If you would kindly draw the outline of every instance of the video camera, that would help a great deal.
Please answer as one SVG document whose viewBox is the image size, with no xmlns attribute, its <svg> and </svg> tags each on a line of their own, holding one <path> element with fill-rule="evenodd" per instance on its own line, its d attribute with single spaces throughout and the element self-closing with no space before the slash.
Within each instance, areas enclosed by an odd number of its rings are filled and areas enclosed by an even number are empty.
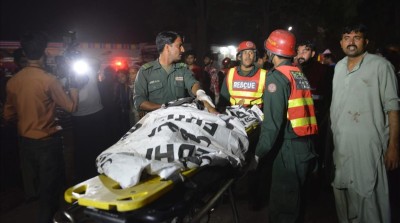
<svg viewBox="0 0 400 223">
<path fill-rule="evenodd" d="M 66 35 L 63 36 L 63 40 L 65 49 L 62 55 L 56 58 L 57 70 L 57 75 L 67 78 L 67 88 L 71 87 L 76 88 L 82 88 L 88 83 L 89 79 L 88 73 L 91 72 L 91 67 L 88 61 L 82 56 L 81 52 L 77 49 L 79 44 L 76 40 L 76 31 L 68 31 Z"/>
</svg>

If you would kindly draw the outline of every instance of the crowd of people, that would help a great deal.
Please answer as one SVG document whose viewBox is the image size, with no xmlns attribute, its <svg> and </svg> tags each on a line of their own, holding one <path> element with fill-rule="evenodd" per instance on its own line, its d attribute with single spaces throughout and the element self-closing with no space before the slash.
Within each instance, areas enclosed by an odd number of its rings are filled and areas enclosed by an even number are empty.
<svg viewBox="0 0 400 223">
<path fill-rule="evenodd" d="M 26 34 L 21 40 L 22 49 L 27 61 L 15 75 L 8 80 L 2 103 L 4 124 L 17 124 L 21 167 L 27 199 L 39 198 L 41 205 L 38 222 L 51 222 L 51 217 L 57 209 L 65 174 L 62 150 L 61 126 L 55 121 L 56 109 L 60 107 L 72 115 L 74 138 L 75 183 L 97 175 L 95 160 L 97 155 L 117 141 L 146 113 L 165 107 L 171 101 L 190 96 L 202 102 L 209 113 L 222 114 L 227 106 L 257 107 L 263 111 L 263 121 L 250 139 L 249 182 L 249 200 L 255 209 L 268 200 L 269 222 L 304 222 L 306 194 L 312 190 L 315 196 L 323 186 L 331 185 L 335 199 L 337 214 L 339 222 L 390 222 L 392 210 L 389 198 L 400 194 L 388 186 L 388 176 L 400 166 L 399 131 L 399 104 L 398 65 L 382 57 L 367 52 L 368 31 L 365 25 L 355 24 L 344 28 L 341 34 L 340 44 L 345 57 L 336 63 L 334 54 L 328 49 L 323 52 L 321 61 L 317 60 L 318 54 L 315 44 L 310 40 L 298 41 L 292 32 L 280 29 L 273 31 L 266 39 L 262 50 L 258 50 L 253 41 L 245 40 L 238 45 L 235 62 L 225 57 L 220 70 L 215 63 L 214 54 L 205 53 L 202 66 L 198 66 L 196 51 L 184 49 L 182 36 L 174 31 L 160 32 L 155 39 L 159 57 L 139 67 L 134 65 L 124 70 L 115 70 L 112 66 L 100 71 L 99 61 L 91 61 L 90 69 L 83 79 L 79 77 L 70 78 L 65 84 L 44 69 L 43 58 L 48 41 L 42 33 Z M 395 177 L 395 183 L 399 184 L 399 179 Z"/>
</svg>

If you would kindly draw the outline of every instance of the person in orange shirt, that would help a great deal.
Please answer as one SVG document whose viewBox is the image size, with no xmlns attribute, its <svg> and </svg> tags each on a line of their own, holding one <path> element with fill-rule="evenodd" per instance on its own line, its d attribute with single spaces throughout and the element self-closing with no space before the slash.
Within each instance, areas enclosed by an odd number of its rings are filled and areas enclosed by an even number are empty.
<svg viewBox="0 0 400 223">
<path fill-rule="evenodd" d="M 23 36 L 21 42 L 22 47 L 27 59 L 27 66 L 21 70 L 8 81 L 6 89 L 7 93 L 3 117 L 7 124 L 13 123 L 17 123 L 19 142 L 21 166 L 25 192 L 27 200 L 39 199 L 40 212 L 36 221 L 42 223 L 52 222 L 52 217 L 57 210 L 59 205 L 59 200 L 64 182 L 65 170 L 63 152 L 63 144 L 61 134 L 62 127 L 56 121 L 56 106 L 59 106 L 69 112 L 75 112 L 78 102 L 78 89 L 74 88 L 71 82 L 68 96 L 56 76 L 49 73 L 43 69 L 43 58 L 47 44 L 47 39 L 45 34 L 41 33 L 31 33 Z"/>
</svg>

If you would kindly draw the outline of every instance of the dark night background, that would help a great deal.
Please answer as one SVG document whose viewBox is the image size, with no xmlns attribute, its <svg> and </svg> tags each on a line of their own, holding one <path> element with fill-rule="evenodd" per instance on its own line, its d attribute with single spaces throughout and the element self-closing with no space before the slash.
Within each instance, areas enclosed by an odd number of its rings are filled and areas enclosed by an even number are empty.
<svg viewBox="0 0 400 223">
<path fill-rule="evenodd" d="M 191 47 L 196 50 L 198 59 L 209 50 L 211 44 L 220 45 L 236 45 L 241 41 L 250 40 L 255 42 L 259 50 L 264 50 L 263 42 L 272 31 L 279 28 L 286 29 L 291 25 L 298 41 L 310 40 L 315 42 L 319 53 L 328 48 L 340 59 L 343 55 L 339 43 L 341 32 L 344 25 L 354 21 L 366 24 L 369 28 L 369 51 L 374 53 L 377 48 L 382 48 L 391 45 L 400 46 L 400 0 L 0 0 L 0 41 L 18 41 L 23 33 L 37 30 L 46 32 L 50 37 L 50 42 L 62 42 L 65 34 L 70 30 L 77 31 L 77 42 L 130 43 L 154 43 L 156 35 L 161 31 L 170 30 L 178 31 L 184 35 L 186 42 L 191 43 Z M 0 219 L 5 210 L 10 210 L 18 206 L 23 202 L 22 183 L 20 174 L 16 139 L 3 140 L 0 134 L 1 149 L 0 158 L 0 178 L 2 182 L 0 186 Z M 326 210 L 319 211 L 334 203 L 332 199 L 318 203 L 317 215 L 324 216 L 323 222 L 327 221 L 325 216 Z M 16 210 L 16 215 L 31 218 L 29 214 Z M 398 193 L 392 197 L 398 207 Z M 391 173 L 394 180 L 400 169 Z M 398 208 L 394 216 L 399 217 Z M 72 145 L 67 145 L 71 152 Z M 10 133 L 12 138 L 17 134 Z M 398 186 L 393 191 L 398 192 Z M 328 210 L 334 210 L 333 206 Z"/>
<path fill-rule="evenodd" d="M 1 0 L 1 29 L 0 40 L 18 40 L 20 35 L 27 30 L 42 30 L 48 33 L 54 42 L 61 41 L 63 34 L 70 30 L 76 31 L 78 40 L 82 42 L 100 42 L 123 43 L 153 42 L 157 33 L 164 30 L 175 30 L 184 34 L 187 42 L 191 42 L 193 47 L 199 51 L 207 50 L 210 44 L 235 45 L 243 40 L 253 40 L 261 50 L 264 41 L 270 32 L 278 28 L 293 26 L 293 31 L 299 40 L 310 39 L 316 42 L 320 52 L 329 47 L 340 54 L 339 37 L 343 25 L 350 21 L 357 20 L 366 24 L 370 30 L 370 44 L 371 50 L 390 44 L 398 44 L 400 37 L 400 12 L 400 1 L 396 0 L 252 0 L 149 0 L 142 1 L 104 0 L 65 0 L 61 1 L 39 0 L 34 1 L 14 0 Z"/>
</svg>

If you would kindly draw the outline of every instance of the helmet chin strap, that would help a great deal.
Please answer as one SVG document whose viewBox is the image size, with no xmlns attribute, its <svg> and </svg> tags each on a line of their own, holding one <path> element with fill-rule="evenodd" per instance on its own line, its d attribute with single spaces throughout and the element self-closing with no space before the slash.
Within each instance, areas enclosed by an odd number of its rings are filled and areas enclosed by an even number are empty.
<svg viewBox="0 0 400 223">
<path fill-rule="evenodd" d="M 276 54 L 274 54 L 269 51 L 267 51 L 268 58 L 268 62 L 270 63 L 274 63 L 272 62 L 275 55 Z"/>
</svg>

